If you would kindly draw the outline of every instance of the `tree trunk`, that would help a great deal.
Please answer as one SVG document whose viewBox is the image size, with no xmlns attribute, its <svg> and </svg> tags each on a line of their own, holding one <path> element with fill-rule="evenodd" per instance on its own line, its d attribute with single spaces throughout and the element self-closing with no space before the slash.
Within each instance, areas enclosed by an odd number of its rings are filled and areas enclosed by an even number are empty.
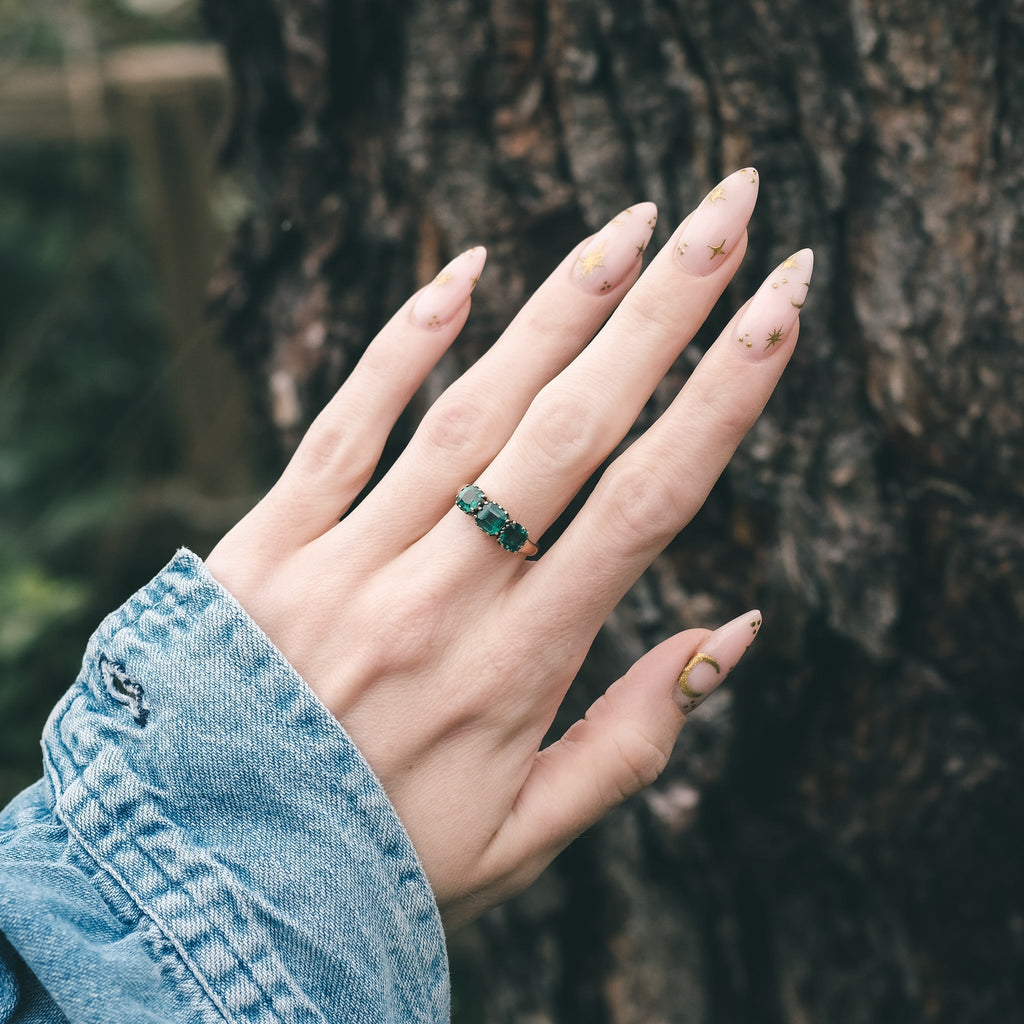
<svg viewBox="0 0 1024 1024">
<path fill-rule="evenodd" d="M 731 310 L 793 249 L 813 245 L 817 263 L 798 348 L 782 386 L 698 517 L 630 593 L 601 634 L 565 709 L 571 718 L 644 649 L 685 625 L 714 625 L 758 604 L 766 626 L 736 678 L 687 727 L 664 779 L 573 846 L 530 891 L 453 942 L 456 1021 L 726 1024 L 1009 1022 L 1024 1020 L 1024 873 L 1021 869 L 1024 753 L 1024 482 L 1024 5 L 1020 1 L 700 0 L 417 0 L 204 0 L 209 24 L 226 46 L 238 94 L 227 151 L 258 196 L 214 284 L 226 339 L 253 374 L 284 455 L 390 313 L 461 248 L 482 241 L 491 252 L 467 329 L 422 396 L 425 404 L 482 351 L 566 250 L 631 201 L 655 199 L 661 211 L 655 246 L 722 175 L 750 162 L 763 181 L 744 266 L 709 325 L 660 388 L 637 429 L 661 411 Z M 393 439 L 404 443 L 418 408 Z"/>
</svg>

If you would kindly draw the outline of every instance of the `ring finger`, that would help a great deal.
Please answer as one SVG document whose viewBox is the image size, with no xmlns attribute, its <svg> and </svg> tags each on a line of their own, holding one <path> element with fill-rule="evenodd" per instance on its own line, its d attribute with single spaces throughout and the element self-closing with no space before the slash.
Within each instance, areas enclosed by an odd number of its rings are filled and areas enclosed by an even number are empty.
<svg viewBox="0 0 1024 1024">
<path fill-rule="evenodd" d="M 639 275 L 643 254 L 657 218 L 654 203 L 640 203 L 622 212 L 591 238 L 580 244 L 537 290 L 492 348 L 440 397 L 427 414 L 406 450 L 380 483 L 336 530 L 338 541 L 348 544 L 353 535 L 365 535 L 366 528 L 397 501 L 416 511 L 390 543 L 395 553 L 432 528 L 451 505 L 454 490 L 486 465 L 511 434 L 538 390 L 580 352 Z"/>
</svg>

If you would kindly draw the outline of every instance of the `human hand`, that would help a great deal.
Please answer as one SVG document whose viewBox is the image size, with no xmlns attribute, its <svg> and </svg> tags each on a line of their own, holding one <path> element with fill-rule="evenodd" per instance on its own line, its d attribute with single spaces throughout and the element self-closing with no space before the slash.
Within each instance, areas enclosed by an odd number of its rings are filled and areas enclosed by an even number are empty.
<svg viewBox="0 0 1024 1024">
<path fill-rule="evenodd" d="M 705 318 L 741 262 L 758 185 L 756 172 L 745 168 L 715 188 L 640 276 L 641 258 L 657 216 L 652 203 L 631 207 L 574 250 L 531 298 L 497 343 L 432 406 L 403 455 L 356 507 L 352 505 L 374 471 L 393 423 L 467 319 L 472 288 L 484 265 L 484 249 L 466 251 L 399 310 L 310 429 L 277 485 L 207 558 L 208 568 L 272 639 L 348 732 L 377 774 L 417 849 L 449 929 L 528 885 L 566 844 L 623 799 L 656 779 L 688 714 L 721 680 L 755 636 L 761 617 L 753 611 L 715 632 L 694 628 L 670 638 L 636 662 L 559 741 L 538 749 L 603 620 L 658 553 L 694 515 L 777 383 L 794 346 L 813 258 L 807 249 L 784 261 L 733 319 L 663 416 L 610 465 L 565 533 L 534 562 L 476 529 L 477 492 L 464 494 L 469 512 L 452 505 L 457 491 L 472 482 L 539 538 L 621 440 L 658 384 Z M 500 538 L 514 548 L 514 530 L 507 526 Z"/>
</svg>

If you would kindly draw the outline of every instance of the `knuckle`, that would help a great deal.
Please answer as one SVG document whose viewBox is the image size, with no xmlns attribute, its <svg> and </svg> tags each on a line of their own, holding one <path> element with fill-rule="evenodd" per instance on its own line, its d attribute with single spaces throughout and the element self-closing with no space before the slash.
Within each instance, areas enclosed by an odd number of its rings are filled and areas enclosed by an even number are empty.
<svg viewBox="0 0 1024 1024">
<path fill-rule="evenodd" d="M 549 346 L 553 345 L 568 351 L 577 351 L 584 346 L 592 334 L 592 330 L 581 327 L 580 311 L 574 304 L 561 301 L 538 303 L 527 303 L 514 322 L 516 332 L 533 339 L 542 339 L 544 344 Z"/>
<path fill-rule="evenodd" d="M 454 454 L 459 454 L 473 449 L 479 444 L 480 438 L 489 436 L 488 427 L 490 416 L 488 410 L 489 404 L 471 395 L 467 388 L 455 386 L 432 406 L 423 419 L 418 433 L 421 442 L 429 449 L 437 449 Z"/>
<path fill-rule="evenodd" d="M 651 336 L 662 337 L 667 335 L 676 336 L 679 332 L 679 308 L 663 301 L 657 301 L 646 295 L 643 301 L 629 301 L 620 308 L 623 320 L 623 327 L 626 332 L 647 337 Z"/>
<path fill-rule="evenodd" d="M 642 462 L 634 462 L 624 465 L 611 467 L 602 479 L 603 500 L 619 543 L 627 549 L 647 548 L 653 544 L 663 544 L 673 537 L 683 525 L 683 518 L 671 489 L 662 478 L 663 474 Z"/>
<path fill-rule="evenodd" d="M 365 480 L 373 471 L 379 454 L 372 438 L 366 438 L 366 430 L 347 416 L 322 416 L 313 425 L 303 439 L 295 455 L 295 462 L 304 474 L 314 477 L 330 477 L 333 483 L 340 483 L 340 478 L 357 482 Z"/>
<path fill-rule="evenodd" d="M 627 727 L 616 728 L 611 739 L 618 767 L 609 774 L 606 784 L 612 788 L 601 796 L 603 800 L 608 805 L 623 801 L 656 781 L 667 765 L 671 754 L 671 747 L 659 742 L 646 733 L 638 724 L 634 723 Z M 608 704 L 608 699 L 606 694 L 596 702 L 586 716 L 586 720 L 609 719 L 616 720 L 620 717 Z"/>
<path fill-rule="evenodd" d="M 702 380 L 700 386 L 692 388 L 686 400 L 691 408 L 689 414 L 691 420 L 705 425 L 705 431 L 709 428 L 719 437 L 737 440 L 746 434 L 755 418 L 750 406 L 735 390 L 714 382 Z"/>
<path fill-rule="evenodd" d="M 562 391 L 541 394 L 531 407 L 524 423 L 525 434 L 541 456 L 557 463 L 588 461 L 600 444 L 600 425 L 593 412 L 595 402 L 577 393 Z"/>
<path fill-rule="evenodd" d="M 649 786 L 659 778 L 668 763 L 670 753 L 638 729 L 632 729 L 620 736 L 617 742 L 618 751 L 625 772 L 619 782 L 619 794 L 622 800 Z"/>
</svg>

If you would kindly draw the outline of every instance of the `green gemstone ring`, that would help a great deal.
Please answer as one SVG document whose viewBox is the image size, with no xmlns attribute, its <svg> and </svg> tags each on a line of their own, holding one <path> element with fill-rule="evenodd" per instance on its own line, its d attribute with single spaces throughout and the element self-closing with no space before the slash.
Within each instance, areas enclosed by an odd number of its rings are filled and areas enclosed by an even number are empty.
<svg viewBox="0 0 1024 1024">
<path fill-rule="evenodd" d="M 527 556 L 536 555 L 538 548 L 529 540 L 527 528 L 512 519 L 502 506 L 488 498 L 480 488 L 474 484 L 466 484 L 456 495 L 455 504 L 459 509 L 474 518 L 478 527 L 486 534 L 494 538 L 502 548 L 511 552 L 525 551 Z"/>
</svg>

